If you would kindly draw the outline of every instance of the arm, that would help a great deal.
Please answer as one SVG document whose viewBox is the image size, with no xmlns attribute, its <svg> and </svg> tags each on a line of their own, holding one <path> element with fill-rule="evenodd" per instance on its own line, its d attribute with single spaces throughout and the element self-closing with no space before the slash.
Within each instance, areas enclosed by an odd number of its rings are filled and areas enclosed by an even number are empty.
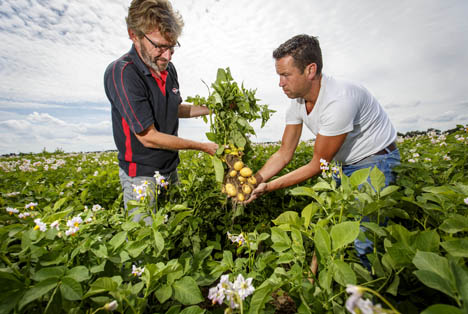
<svg viewBox="0 0 468 314">
<path fill-rule="evenodd" d="M 262 183 L 258 185 L 247 202 L 248 203 L 259 197 L 266 192 L 268 192 L 287 187 L 297 184 L 319 174 L 320 172 L 320 159 L 331 160 L 341 147 L 347 135 L 347 133 L 335 136 L 328 136 L 318 135 L 315 141 L 314 152 L 312 160 L 307 164 L 287 174 L 267 183 Z"/>
<path fill-rule="evenodd" d="M 209 114 L 209 110 L 207 107 L 203 106 L 196 106 L 185 104 L 181 104 L 179 105 L 178 116 L 180 118 L 187 118 L 198 117 L 200 116 Z"/>
<path fill-rule="evenodd" d="M 211 155 L 215 154 L 218 147 L 217 143 L 206 142 L 208 143 L 199 142 L 190 140 L 167 134 L 157 131 L 153 124 L 146 129 L 142 132 L 135 134 L 137 138 L 145 147 L 150 148 L 154 148 L 170 150 L 183 150 L 185 149 L 198 150 L 202 151 Z"/>
<path fill-rule="evenodd" d="M 262 168 L 258 171 L 256 175 L 257 181 L 259 183 L 266 181 L 275 175 L 283 169 L 291 160 L 299 142 L 302 131 L 302 124 L 297 124 L 295 125 L 286 125 L 283 135 L 281 144 L 280 149 L 276 152 L 270 157 Z"/>
</svg>

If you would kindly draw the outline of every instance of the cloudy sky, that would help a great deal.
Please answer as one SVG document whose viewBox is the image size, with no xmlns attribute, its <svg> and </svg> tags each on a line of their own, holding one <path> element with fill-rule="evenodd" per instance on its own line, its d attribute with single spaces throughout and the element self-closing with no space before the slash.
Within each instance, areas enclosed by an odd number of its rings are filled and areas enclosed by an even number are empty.
<svg viewBox="0 0 468 314">
<path fill-rule="evenodd" d="M 444 130 L 468 123 L 468 82 L 466 78 L 468 66 L 468 0 L 363 1 L 327 0 L 256 0 L 172 0 L 173 5 L 183 16 L 186 25 L 180 40 L 182 47 L 174 54 L 173 61 L 178 70 L 182 96 L 208 95 L 202 80 L 210 84 L 215 79 L 217 67 L 230 67 L 235 80 L 255 90 L 262 103 L 277 111 L 264 129 L 258 129 L 256 141 L 275 141 L 281 139 L 284 123 L 284 114 L 289 102 L 279 87 L 271 53 L 280 44 L 296 34 L 304 33 L 318 36 L 322 47 L 325 73 L 361 82 L 378 98 L 399 131 L 422 130 L 432 127 Z M 103 73 L 108 64 L 129 50 L 131 43 L 127 35 L 125 20 L 130 0 L 0 0 L 0 131 L 2 135 L 0 154 L 26 152 L 53 151 L 58 148 L 68 152 L 115 149 L 111 128 L 110 105 L 103 90 Z M 178 135 L 195 140 L 206 140 L 205 133 L 208 128 L 201 119 L 183 119 Z M 303 140 L 313 137 L 308 130 L 303 130 Z"/>
</svg>

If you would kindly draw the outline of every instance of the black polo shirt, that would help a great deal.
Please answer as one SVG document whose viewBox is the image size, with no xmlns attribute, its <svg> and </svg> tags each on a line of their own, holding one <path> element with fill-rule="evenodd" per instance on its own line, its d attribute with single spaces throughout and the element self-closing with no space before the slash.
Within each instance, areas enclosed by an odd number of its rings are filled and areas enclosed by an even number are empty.
<svg viewBox="0 0 468 314">
<path fill-rule="evenodd" d="M 140 58 L 133 45 L 130 51 L 107 67 L 104 77 L 105 92 L 111 104 L 112 110 L 112 119 L 114 140 L 118 150 L 119 165 L 130 177 L 139 176 L 153 176 L 156 170 L 163 174 L 167 174 L 175 170 L 179 162 L 178 152 L 174 151 L 144 147 L 135 135 L 148 128 L 153 124 L 159 132 L 178 136 L 178 108 L 182 101 L 180 94 L 177 73 L 173 64 L 169 63 L 166 80 L 164 89 L 164 82 L 159 81 L 159 85 L 147 67 Z"/>
</svg>

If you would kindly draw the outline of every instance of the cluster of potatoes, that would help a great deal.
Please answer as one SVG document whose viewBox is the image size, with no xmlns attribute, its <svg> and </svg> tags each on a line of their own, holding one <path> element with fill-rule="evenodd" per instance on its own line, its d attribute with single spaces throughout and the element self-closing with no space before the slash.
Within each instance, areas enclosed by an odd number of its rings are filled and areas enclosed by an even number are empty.
<svg viewBox="0 0 468 314">
<path fill-rule="evenodd" d="M 225 177 L 225 183 L 222 192 L 228 195 L 228 197 L 232 197 L 234 202 L 242 202 L 246 200 L 255 187 L 257 183 L 256 179 L 253 175 L 252 171 L 249 167 L 245 166 L 241 160 L 237 160 L 229 167 L 227 175 Z"/>
</svg>

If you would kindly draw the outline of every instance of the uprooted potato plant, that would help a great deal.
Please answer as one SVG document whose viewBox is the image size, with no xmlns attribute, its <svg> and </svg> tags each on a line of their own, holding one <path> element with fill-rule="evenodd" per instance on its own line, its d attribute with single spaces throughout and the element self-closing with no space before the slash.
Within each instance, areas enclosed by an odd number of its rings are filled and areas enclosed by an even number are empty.
<svg viewBox="0 0 468 314">
<path fill-rule="evenodd" d="M 259 99 L 255 97 L 255 90 L 249 90 L 234 81 L 229 68 L 226 69 L 218 69 L 216 81 L 211 85 L 212 89 L 208 88 L 210 94 L 207 98 L 199 96 L 190 97 L 186 100 L 196 105 L 206 105 L 210 110 L 209 120 L 210 126 L 210 132 L 206 133 L 208 139 L 218 144 L 219 148 L 213 160 L 217 181 L 222 183 L 222 191 L 230 197 L 234 205 L 244 202 L 250 195 L 257 183 L 252 170 L 247 165 L 252 151 L 249 137 L 256 134 L 250 123 L 260 118 L 262 128 L 273 113 L 267 106 L 258 104 Z M 205 122 L 208 122 L 208 118 L 204 117 Z"/>
</svg>

